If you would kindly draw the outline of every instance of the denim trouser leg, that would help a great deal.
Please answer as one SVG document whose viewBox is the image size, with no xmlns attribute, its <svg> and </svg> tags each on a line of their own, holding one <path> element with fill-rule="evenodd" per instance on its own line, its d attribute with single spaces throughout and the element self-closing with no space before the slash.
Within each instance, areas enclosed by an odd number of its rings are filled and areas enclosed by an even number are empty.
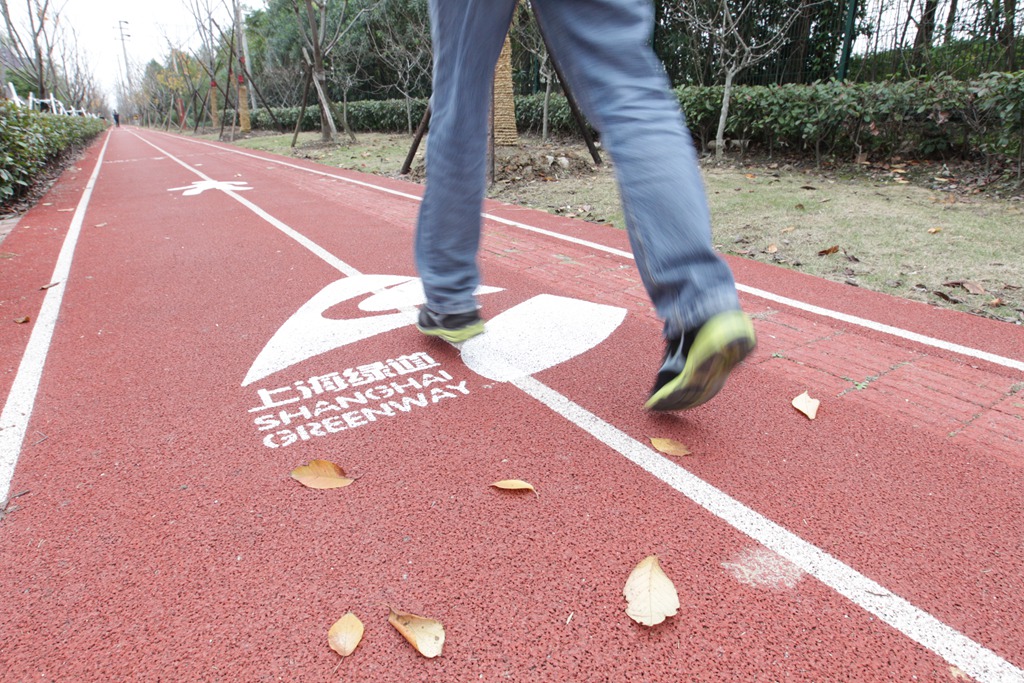
<svg viewBox="0 0 1024 683">
<path fill-rule="evenodd" d="M 708 204 L 693 144 L 663 69 L 648 44 L 653 25 L 653 8 L 648 0 L 535 0 L 534 4 L 551 49 L 576 100 L 597 129 L 614 162 L 631 245 L 642 280 L 660 317 L 665 321 L 665 337 L 679 337 L 684 331 L 696 328 L 716 313 L 740 308 L 731 271 L 712 249 Z"/>
<path fill-rule="evenodd" d="M 654 12 L 649 0 L 534 0 L 534 5 L 552 50 L 578 103 L 599 131 L 614 160 L 631 243 L 641 278 L 665 326 L 666 337 L 677 337 L 721 311 L 740 308 L 731 272 L 712 249 L 707 201 L 692 142 L 666 78 L 649 45 Z M 431 14 L 435 54 L 435 82 L 431 135 L 428 147 L 428 183 L 418 225 L 416 243 L 417 262 L 431 308 L 442 313 L 464 312 L 476 306 L 472 294 L 479 280 L 475 257 L 479 241 L 480 211 L 484 192 L 487 124 L 493 71 L 514 4 L 513 0 L 431 0 Z"/>
<path fill-rule="evenodd" d="M 485 192 L 487 143 L 494 71 L 512 16 L 515 0 L 430 0 L 430 14 L 434 56 L 434 86 L 431 102 L 431 118 L 427 149 L 427 184 L 418 219 L 415 241 L 415 259 L 431 311 L 444 314 L 468 312 L 476 309 L 474 293 L 479 283 L 477 253 L 480 237 L 482 203 Z"/>
</svg>

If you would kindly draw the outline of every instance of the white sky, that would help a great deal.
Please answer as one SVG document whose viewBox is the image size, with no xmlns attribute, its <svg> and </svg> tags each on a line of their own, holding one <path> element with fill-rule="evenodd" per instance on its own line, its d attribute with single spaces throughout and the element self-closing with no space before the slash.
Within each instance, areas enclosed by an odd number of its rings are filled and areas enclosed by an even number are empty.
<svg viewBox="0 0 1024 683">
<path fill-rule="evenodd" d="M 78 35 L 78 45 L 105 93 L 111 106 L 116 106 L 116 85 L 124 76 L 124 60 L 118 22 L 125 20 L 124 31 L 127 36 L 124 45 L 128 58 L 137 70 L 153 59 L 162 61 L 168 52 L 168 39 L 177 45 L 197 47 L 199 42 L 192 13 L 184 0 L 51 0 L 52 6 L 62 8 L 62 20 L 73 26 Z M 214 13 L 224 28 L 230 16 L 230 0 L 211 0 L 210 5 L 221 8 Z M 25 12 L 26 0 L 8 0 L 13 13 Z M 264 0 L 243 0 L 243 7 L 264 7 Z"/>
</svg>

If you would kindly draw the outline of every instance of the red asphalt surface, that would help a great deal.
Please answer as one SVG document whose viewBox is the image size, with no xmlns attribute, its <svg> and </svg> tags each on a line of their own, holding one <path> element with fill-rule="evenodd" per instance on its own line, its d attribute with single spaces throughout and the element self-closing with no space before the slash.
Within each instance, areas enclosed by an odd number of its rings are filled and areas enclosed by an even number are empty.
<svg viewBox="0 0 1024 683">
<path fill-rule="evenodd" d="M 277 330 L 321 289 L 346 275 L 219 188 L 186 197 L 182 190 L 203 178 L 245 184 L 236 194 L 360 273 L 415 276 L 410 246 L 418 202 L 376 188 L 420 195 L 420 186 L 150 131 L 123 128 L 111 131 L 66 282 L 45 292 L 77 205 L 101 154 L 104 135 L 0 244 L 0 340 L 0 397 L 8 395 L 45 296 L 62 288 L 62 304 L 13 478 L 7 514 L 0 522 L 0 681 L 897 681 L 1024 680 L 1024 375 L 1020 369 L 740 293 L 759 336 L 759 347 L 714 401 L 688 413 L 656 415 L 640 409 L 661 357 L 660 331 L 630 258 L 488 219 L 481 254 L 485 284 L 502 290 L 480 297 L 487 319 L 539 295 L 550 294 L 627 309 L 623 323 L 598 346 L 535 374 L 534 379 L 631 439 L 674 438 L 694 452 L 686 458 L 648 457 L 692 474 L 880 586 L 862 591 L 865 600 L 904 602 L 945 626 L 939 640 L 958 640 L 992 658 L 972 669 L 961 656 L 917 640 L 689 498 L 511 382 L 488 380 L 465 365 L 457 348 L 421 335 L 409 325 L 321 353 L 243 387 L 248 369 Z M 729 258 L 739 284 L 1020 362 L 1024 357 L 1024 329 L 836 284 L 760 263 Z M 622 588 L 634 565 L 654 553 L 680 592 L 680 613 L 651 629 L 627 618 Z M 424 403 L 372 419 L 334 411 L 308 419 L 296 407 L 395 383 Z M 432 366 L 361 385 L 260 411 L 261 394 L 284 401 L 333 371 L 354 379 L 365 366 L 413 357 Z M 623 231 L 489 202 L 488 214 L 626 251 Z M 447 629 L 443 654 L 434 660 L 419 656 L 387 622 L 389 606 L 436 618 Z M 290 470 L 317 457 L 334 461 L 359 480 L 333 492 L 306 489 L 290 478 Z M 343 662 L 326 644 L 329 626 L 350 610 L 367 626 L 360 648 Z M 509 477 L 531 481 L 540 495 L 499 492 L 488 484 Z M 327 309 L 330 319 L 377 316 L 357 309 L 360 296 Z M 822 402 L 811 421 L 789 404 L 803 390 Z"/>
</svg>

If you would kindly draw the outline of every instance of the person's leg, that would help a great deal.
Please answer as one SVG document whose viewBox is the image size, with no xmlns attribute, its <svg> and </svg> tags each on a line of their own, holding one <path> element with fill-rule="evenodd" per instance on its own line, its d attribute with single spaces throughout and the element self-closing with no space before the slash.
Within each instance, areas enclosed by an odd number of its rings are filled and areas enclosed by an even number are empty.
<svg viewBox="0 0 1024 683">
<path fill-rule="evenodd" d="M 477 256 L 480 234 L 482 203 L 485 191 L 485 170 L 488 126 L 494 70 L 514 9 L 515 0 L 430 0 L 430 13 L 434 55 L 434 86 L 431 101 L 431 116 L 426 158 L 427 174 L 426 188 L 417 223 L 415 242 L 416 264 L 425 289 L 428 311 L 421 314 L 421 331 L 457 341 L 442 333 L 463 313 L 479 321 L 474 293 L 479 283 Z"/>
<path fill-rule="evenodd" d="M 755 345 L 752 326 L 740 309 L 732 273 L 712 248 L 709 210 L 693 143 L 663 70 L 648 43 L 653 25 L 653 9 L 649 0 L 536 0 L 534 5 L 550 47 L 582 109 L 599 132 L 614 161 L 629 236 L 641 278 L 664 325 L 668 351 L 647 408 L 671 410 L 696 406 L 715 395 L 730 371 Z"/>
</svg>

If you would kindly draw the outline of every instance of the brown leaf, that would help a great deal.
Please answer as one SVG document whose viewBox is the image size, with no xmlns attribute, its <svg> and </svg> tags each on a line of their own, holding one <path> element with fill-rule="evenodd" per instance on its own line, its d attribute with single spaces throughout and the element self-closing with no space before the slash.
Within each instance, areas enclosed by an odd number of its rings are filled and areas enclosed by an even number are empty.
<svg viewBox="0 0 1024 683">
<path fill-rule="evenodd" d="M 810 190 L 817 190 L 817 188 L 813 186 L 809 185 L 808 185 L 801 186 L 801 189 Z"/>
<path fill-rule="evenodd" d="M 309 464 L 295 468 L 291 473 L 292 478 L 309 488 L 318 489 L 331 489 L 344 487 L 353 483 L 355 479 L 347 478 L 341 467 L 329 461 L 323 460 L 312 460 Z"/>
<path fill-rule="evenodd" d="M 14 323 L 22 324 L 30 322 L 30 317 L 28 316 L 25 316 L 14 319 Z"/>
<path fill-rule="evenodd" d="M 40 290 L 46 290 L 60 284 L 59 282 L 52 282 L 50 283 L 45 285 L 41 287 L 40 286 Z"/>
<path fill-rule="evenodd" d="M 795 230 L 795 226 L 787 226 L 780 231 L 781 234 L 785 234 L 791 232 Z"/>
<path fill-rule="evenodd" d="M 652 555 L 642 561 L 632 570 L 622 591 L 627 602 L 626 614 L 635 621 L 646 626 L 653 626 L 676 614 L 680 606 L 678 594 L 674 585 L 661 568 L 657 556 Z"/>
<path fill-rule="evenodd" d="M 818 256 L 826 256 L 837 253 L 840 249 L 839 245 L 834 245 L 818 252 Z"/>
<path fill-rule="evenodd" d="M 389 622 L 423 657 L 432 658 L 441 654 L 445 638 L 445 632 L 442 624 L 436 620 L 390 608 Z"/>
<path fill-rule="evenodd" d="M 935 227 L 928 229 L 927 233 L 932 234 L 936 234 L 944 230 L 940 227 Z"/>
<path fill-rule="evenodd" d="M 964 301 L 954 297 L 941 290 L 934 290 L 932 293 L 936 296 L 950 303 L 959 304 L 965 303 Z"/>
<path fill-rule="evenodd" d="M 491 484 L 492 487 L 504 490 L 518 491 L 527 490 L 531 491 L 538 495 L 533 485 L 525 481 L 517 479 L 505 480 L 497 481 Z"/>
<path fill-rule="evenodd" d="M 986 305 L 992 307 L 998 307 L 1004 305 L 1004 300 L 997 297 L 987 302 Z"/>
<path fill-rule="evenodd" d="M 669 438 L 659 438 L 651 437 L 650 440 L 655 449 L 668 455 L 677 456 L 686 456 L 692 454 L 685 445 Z"/>
<path fill-rule="evenodd" d="M 798 210 L 805 210 L 805 206 L 801 203 L 797 203 L 794 208 Z"/>
<path fill-rule="evenodd" d="M 344 658 L 351 655 L 360 643 L 364 632 L 364 627 L 362 623 L 354 613 L 348 612 L 331 627 L 328 633 L 328 643 L 331 648 Z"/>
<path fill-rule="evenodd" d="M 818 399 L 812 399 L 809 395 L 806 391 L 792 400 L 792 404 L 795 408 L 807 416 L 811 420 L 815 419 L 820 402 Z"/>
<path fill-rule="evenodd" d="M 775 243 L 771 243 L 766 249 L 766 252 L 770 254 L 774 254 L 778 251 L 778 247 Z"/>
<path fill-rule="evenodd" d="M 979 295 L 986 294 L 987 292 L 981 284 L 973 281 L 965 280 L 958 280 L 944 283 L 944 286 L 960 286 L 972 294 Z"/>
</svg>

